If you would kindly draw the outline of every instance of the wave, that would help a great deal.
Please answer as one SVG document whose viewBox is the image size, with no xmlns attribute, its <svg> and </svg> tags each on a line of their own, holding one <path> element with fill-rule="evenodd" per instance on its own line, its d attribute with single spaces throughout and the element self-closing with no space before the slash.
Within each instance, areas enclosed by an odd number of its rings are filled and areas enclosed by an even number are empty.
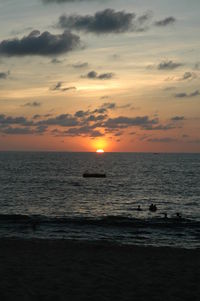
<svg viewBox="0 0 200 301">
<path fill-rule="evenodd" d="M 173 229 L 178 228 L 188 228 L 195 229 L 200 231 L 200 221 L 196 220 L 189 219 L 183 218 L 159 218 L 139 219 L 121 216 L 106 216 L 97 218 L 89 217 L 54 217 L 50 217 L 38 215 L 32 215 L 4 214 L 0 214 L 0 224 L 37 224 L 46 225 L 50 224 L 58 226 L 73 226 L 71 225 L 80 226 L 89 226 L 106 227 L 133 228 L 169 228 Z"/>
</svg>

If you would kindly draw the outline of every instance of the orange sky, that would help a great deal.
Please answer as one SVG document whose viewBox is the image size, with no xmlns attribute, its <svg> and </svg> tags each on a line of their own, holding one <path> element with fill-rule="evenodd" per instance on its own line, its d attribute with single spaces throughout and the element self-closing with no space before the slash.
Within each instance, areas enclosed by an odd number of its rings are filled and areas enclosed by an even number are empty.
<svg viewBox="0 0 200 301">
<path fill-rule="evenodd" d="M 200 2 L 195 0 L 187 3 L 180 0 L 167 2 L 163 0 L 156 2 L 152 0 L 98 1 L 93 2 L 83 1 L 56 3 L 50 5 L 38 0 L 27 1 L 23 0 L 18 4 L 0 3 L 0 25 L 2 29 L 0 35 L 0 150 L 49 151 L 96 151 L 99 147 L 109 152 L 200 152 L 200 88 L 200 67 L 199 16 Z M 75 20 L 82 20 L 85 25 L 81 27 Z M 110 18 L 114 20 L 113 25 L 109 23 Z M 91 24 L 88 20 L 93 20 Z"/>
</svg>

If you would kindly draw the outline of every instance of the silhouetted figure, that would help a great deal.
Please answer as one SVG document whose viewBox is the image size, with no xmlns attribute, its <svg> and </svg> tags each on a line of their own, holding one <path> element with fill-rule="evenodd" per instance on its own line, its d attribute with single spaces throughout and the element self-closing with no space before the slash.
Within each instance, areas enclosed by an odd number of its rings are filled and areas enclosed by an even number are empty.
<svg viewBox="0 0 200 301">
<path fill-rule="evenodd" d="M 182 217 L 180 213 L 176 213 L 176 217 L 179 219 L 183 218 Z"/>
<path fill-rule="evenodd" d="M 167 213 L 163 213 L 164 215 L 164 219 L 167 219 L 168 217 Z"/>
<path fill-rule="evenodd" d="M 142 211 L 140 204 L 139 206 L 138 204 L 137 211 Z"/>
<path fill-rule="evenodd" d="M 149 207 L 149 211 L 154 212 L 158 211 L 157 210 L 157 206 L 153 204 L 152 203 Z"/>
</svg>

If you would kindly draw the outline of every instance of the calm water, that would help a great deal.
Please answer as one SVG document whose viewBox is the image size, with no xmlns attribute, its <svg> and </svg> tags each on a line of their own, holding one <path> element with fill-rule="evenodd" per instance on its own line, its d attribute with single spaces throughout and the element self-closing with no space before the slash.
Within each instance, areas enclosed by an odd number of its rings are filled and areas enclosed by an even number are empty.
<svg viewBox="0 0 200 301">
<path fill-rule="evenodd" d="M 145 154 L 109 153 L 101 155 L 89 153 L 5 153 L 0 153 L 0 237 L 51 238 L 106 240 L 123 243 L 160 246 L 161 245 L 195 248 L 200 247 L 200 154 Z M 82 174 L 86 171 L 95 172 L 106 172 L 108 178 L 102 179 L 83 178 Z M 158 208 L 156 213 L 149 212 L 148 208 L 151 203 L 155 203 Z M 177 211 L 181 213 L 182 219 L 175 218 Z M 142 209 L 141 213 L 136 210 L 138 204 Z M 163 213 L 168 213 L 168 219 L 164 219 Z"/>
</svg>

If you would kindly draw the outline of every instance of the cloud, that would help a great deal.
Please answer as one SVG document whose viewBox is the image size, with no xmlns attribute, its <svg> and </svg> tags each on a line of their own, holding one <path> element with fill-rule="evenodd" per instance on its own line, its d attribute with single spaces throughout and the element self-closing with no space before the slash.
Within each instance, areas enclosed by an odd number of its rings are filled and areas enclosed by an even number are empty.
<svg viewBox="0 0 200 301">
<path fill-rule="evenodd" d="M 25 135 L 40 134 L 40 135 L 44 133 L 48 128 L 45 126 L 39 126 L 34 128 L 30 127 L 19 127 L 7 126 L 9 127 L 1 128 L 0 127 L 0 131 L 4 134 L 9 135 Z"/>
<path fill-rule="evenodd" d="M 190 71 L 186 72 L 181 76 L 169 77 L 164 80 L 168 81 L 191 81 L 198 78 L 198 75 L 196 73 L 192 72 L 188 72 Z"/>
<path fill-rule="evenodd" d="M 161 143 L 166 143 L 175 142 L 178 140 L 170 137 L 163 137 L 161 138 L 152 138 L 147 140 L 148 142 Z"/>
<path fill-rule="evenodd" d="M 185 72 L 182 77 L 179 78 L 179 81 L 192 80 L 196 78 L 197 78 L 197 77 L 196 73 L 192 72 Z"/>
<path fill-rule="evenodd" d="M 3 40 L 0 44 L 0 55 L 7 56 L 17 56 L 36 55 L 47 56 L 56 55 L 64 53 L 80 48 L 80 38 L 76 35 L 68 31 L 64 31 L 64 33 L 55 35 L 48 32 L 48 31 L 41 33 L 37 30 L 33 30 L 29 35 L 22 38 L 21 39 L 15 38 L 11 40 Z"/>
<path fill-rule="evenodd" d="M 105 80 L 112 79 L 114 77 L 114 73 L 105 73 L 99 74 L 95 71 L 91 71 L 86 75 L 80 76 L 83 78 L 94 79 Z"/>
<path fill-rule="evenodd" d="M 151 125 L 148 125 L 148 124 L 144 126 L 145 131 L 146 130 L 153 131 L 167 131 L 175 128 L 177 127 L 173 124 L 166 124 L 162 125 L 164 124 L 159 124 L 155 126 Z"/>
<path fill-rule="evenodd" d="M 82 62 L 84 63 L 77 63 L 72 65 L 73 68 L 77 69 L 84 68 L 88 67 L 88 63 L 86 62 Z"/>
<path fill-rule="evenodd" d="M 200 139 L 194 139 L 196 140 L 192 140 L 188 141 L 189 143 L 196 144 L 200 144 Z"/>
<path fill-rule="evenodd" d="M 109 110 L 113 110 L 117 108 L 117 105 L 114 103 L 105 103 L 103 104 L 98 108 L 91 112 L 92 114 L 97 113 L 101 114 L 105 113 Z"/>
<path fill-rule="evenodd" d="M 71 90 L 76 90 L 76 87 L 73 86 L 69 87 L 64 87 L 63 89 L 62 85 L 63 87 L 63 83 L 62 82 L 58 82 L 56 85 L 51 88 L 50 89 L 50 90 L 55 91 L 63 91 L 63 92 Z"/>
<path fill-rule="evenodd" d="M 178 93 L 174 95 L 176 98 L 186 98 L 200 96 L 200 94 L 199 90 L 195 90 L 195 91 L 188 94 L 189 93 L 184 92 Z"/>
<path fill-rule="evenodd" d="M 182 121 L 186 118 L 183 116 L 174 116 L 176 117 L 172 117 L 171 120 L 172 121 L 176 121 L 174 122 L 178 121 Z"/>
<path fill-rule="evenodd" d="M 29 127 L 6 127 L 8 128 L 4 128 L 3 131 L 1 128 L 1 132 L 8 135 L 24 135 L 33 134 L 33 130 Z"/>
<path fill-rule="evenodd" d="M 175 18 L 171 16 L 172 17 L 168 17 L 166 18 L 155 22 L 155 25 L 159 27 L 164 27 L 175 23 L 176 21 L 176 19 Z"/>
<path fill-rule="evenodd" d="M 51 114 L 39 115 L 41 114 L 35 114 L 33 117 L 33 119 L 37 119 L 45 117 L 46 118 L 52 116 Z"/>
<path fill-rule="evenodd" d="M 200 63 L 198 61 L 196 64 L 195 62 L 194 69 L 196 70 L 200 70 Z"/>
<path fill-rule="evenodd" d="M 176 89 L 176 87 L 174 86 L 170 86 L 166 87 L 162 90 L 167 91 L 171 91 Z"/>
<path fill-rule="evenodd" d="M 38 125 L 56 125 L 63 127 L 67 127 L 78 126 L 79 124 L 77 118 L 70 114 L 62 114 L 52 118 L 50 118 L 39 121 L 37 124 Z"/>
<path fill-rule="evenodd" d="M 56 58 L 53 58 L 51 61 L 52 64 L 58 64 L 62 63 L 62 61 Z"/>
<path fill-rule="evenodd" d="M 177 68 L 183 65 L 182 63 L 178 63 L 174 62 L 171 60 L 167 61 L 164 61 L 159 64 L 157 68 L 159 69 L 157 70 L 172 70 Z"/>
<path fill-rule="evenodd" d="M 183 92 L 179 93 L 176 93 L 174 96 L 177 98 L 182 98 L 189 97 L 187 93 Z"/>
<path fill-rule="evenodd" d="M 86 120 L 86 121 L 91 122 L 92 121 L 93 122 L 105 120 L 107 117 L 107 115 L 99 114 L 101 115 L 89 115 L 89 116 Z"/>
<path fill-rule="evenodd" d="M 0 80 L 3 79 L 7 79 L 10 73 L 9 71 L 7 72 L 0 72 Z"/>
<path fill-rule="evenodd" d="M 54 116 L 49 114 L 43 115 L 34 115 L 30 120 L 23 116 L 15 117 L 7 116 L 3 114 L 0 115 L 0 132 L 6 134 L 31 134 L 40 135 L 47 131 L 52 135 L 57 136 L 76 136 L 91 137 L 91 138 L 104 136 L 111 133 L 117 137 L 122 135 L 122 130 L 134 127 L 137 127 L 143 130 L 166 130 L 177 127 L 175 124 L 161 125 L 157 116 L 155 119 L 148 116 L 139 116 L 131 117 L 123 116 L 111 117 L 110 115 L 111 111 L 120 108 L 116 103 L 108 102 L 92 110 L 80 110 L 71 115 L 67 113 Z"/>
<path fill-rule="evenodd" d="M 25 104 L 24 105 L 24 106 L 33 107 L 37 107 L 41 106 L 41 103 L 36 101 L 32 102 L 29 102 Z"/>
<path fill-rule="evenodd" d="M 62 135 L 67 136 L 88 136 L 93 138 L 97 137 L 101 137 L 105 135 L 104 134 L 98 130 L 94 130 L 89 126 L 82 126 L 84 127 L 75 128 L 71 128 L 68 130 L 64 132 L 62 132 Z"/>
<path fill-rule="evenodd" d="M 127 13 L 124 11 L 116 11 L 112 9 L 105 9 L 105 10 L 97 12 L 93 15 L 84 15 L 86 16 L 78 15 L 62 15 L 59 19 L 57 26 L 64 29 L 70 29 L 80 31 L 89 32 L 97 34 L 122 33 L 132 31 L 138 32 L 146 30 L 148 22 L 151 18 L 151 13 L 148 12 L 145 14 L 136 18 L 136 13 Z"/>
<path fill-rule="evenodd" d="M 148 127 L 146 126 L 151 126 L 156 124 L 158 123 L 158 119 L 151 119 L 147 116 L 137 117 L 130 117 L 121 116 L 114 118 L 109 118 L 105 123 L 104 125 L 106 128 L 113 129 L 117 128 L 115 129 L 121 128 L 121 129 L 130 127 L 134 126 L 138 126 L 144 128 Z"/>
<path fill-rule="evenodd" d="M 33 124 L 32 121 L 27 120 L 26 118 L 22 116 L 16 117 L 7 116 L 3 114 L 0 114 L 0 126 L 15 125 L 29 126 Z"/>
<path fill-rule="evenodd" d="M 89 117 L 87 116 L 94 116 L 96 114 L 100 114 L 99 116 L 103 116 L 101 115 L 104 114 L 103 117 L 104 116 L 108 116 L 104 113 L 107 113 L 107 111 L 112 109 L 115 105 L 116 104 L 103 104 L 103 105 L 96 109 L 91 111 L 89 110 L 85 111 L 81 110 L 76 112 L 74 116 L 82 119 L 87 118 L 87 121 Z M 93 118 L 95 117 L 90 117 Z"/>
<path fill-rule="evenodd" d="M 103 100 L 104 99 L 109 99 L 109 96 L 107 95 L 105 95 L 99 98 Z"/>
</svg>

